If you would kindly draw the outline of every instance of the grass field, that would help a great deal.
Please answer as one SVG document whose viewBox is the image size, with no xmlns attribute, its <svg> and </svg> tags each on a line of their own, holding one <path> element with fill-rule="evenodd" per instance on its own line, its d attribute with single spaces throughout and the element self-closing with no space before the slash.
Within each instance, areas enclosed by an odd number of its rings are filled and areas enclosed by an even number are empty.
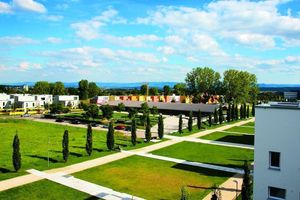
<svg viewBox="0 0 300 200">
<path fill-rule="evenodd" d="M 181 186 L 186 185 L 191 195 L 191 199 L 201 199 L 211 191 L 211 187 L 215 184 L 218 185 L 224 182 L 229 177 L 233 174 L 218 171 L 188 166 L 180 164 L 148 158 L 136 156 L 127 158 L 94 168 L 74 174 L 75 177 L 91 182 L 111 188 L 118 191 L 123 192 L 147 199 L 180 199 L 180 190 Z"/>
<path fill-rule="evenodd" d="M 215 145 L 198 143 L 188 142 L 180 142 L 180 143 L 161 149 L 155 151 L 150 153 L 158 155 L 171 157 L 173 158 L 184 159 L 189 161 L 200 162 L 208 164 L 221 165 L 221 166 L 237 168 L 242 168 L 245 159 L 252 163 L 254 156 L 253 150 L 237 148 L 220 146 Z"/>
<path fill-rule="evenodd" d="M 243 125 L 244 126 L 255 126 L 255 122 L 250 122 Z"/>
<path fill-rule="evenodd" d="M 234 143 L 237 143 L 250 145 L 254 145 L 254 135 L 249 135 L 237 134 L 231 133 L 219 132 L 215 132 L 201 137 L 199 138 L 204 139 L 218 141 Z"/>
<path fill-rule="evenodd" d="M 253 128 L 251 127 L 244 127 L 240 126 L 236 126 L 231 128 L 225 130 L 225 131 L 236 132 L 243 133 L 254 134 L 255 132 L 254 126 Z"/>
<path fill-rule="evenodd" d="M 65 126 L 58 124 L 54 124 L 29 121 L 30 120 L 7 119 L 0 118 L 0 136 L 1 134 L 0 149 L 1 153 L 0 160 L 0 180 L 6 179 L 20 175 L 25 174 L 25 170 L 33 168 L 40 170 L 44 170 L 52 168 L 61 167 L 114 153 L 114 151 L 108 151 L 106 145 L 106 131 L 93 131 L 93 151 L 92 156 L 88 157 L 85 149 L 86 139 L 86 129 L 77 127 Z M 16 133 L 17 130 L 20 140 L 20 146 L 22 158 L 22 169 L 17 173 L 15 174 L 12 163 L 12 144 L 13 138 Z M 126 137 L 116 132 L 115 135 L 115 145 L 120 145 L 124 149 L 129 149 L 136 148 L 148 145 L 150 145 L 139 140 L 136 147 L 131 146 L 130 137 Z M 69 131 L 69 138 L 70 154 L 68 162 L 64 164 L 62 157 L 62 140 L 63 134 L 66 129 Z M 50 164 L 48 168 L 48 151 Z"/>
<path fill-rule="evenodd" d="M 44 180 L 40 181 L 29 184 L 19 187 L 4 191 L 5 192 L 0 192 L 0 199 L 10 200 L 38 200 L 45 199 L 49 200 L 68 199 L 77 199 L 82 200 L 87 199 L 92 200 L 97 199 L 99 198 L 92 197 L 89 195 L 73 189 L 53 182 L 47 180 Z"/>
<path fill-rule="evenodd" d="M 241 121 L 245 121 L 243 120 L 236 120 L 238 121 L 226 122 L 225 122 L 221 124 L 214 124 L 210 127 L 209 128 L 208 122 L 203 122 L 202 124 L 202 128 L 199 130 L 197 127 L 197 125 L 194 125 L 192 130 L 191 133 L 188 129 L 188 128 L 183 129 L 183 132 L 182 133 L 176 132 L 172 133 L 172 135 L 177 136 L 186 136 L 196 133 L 207 130 L 213 129 L 227 125 L 233 124 L 238 122 Z"/>
</svg>

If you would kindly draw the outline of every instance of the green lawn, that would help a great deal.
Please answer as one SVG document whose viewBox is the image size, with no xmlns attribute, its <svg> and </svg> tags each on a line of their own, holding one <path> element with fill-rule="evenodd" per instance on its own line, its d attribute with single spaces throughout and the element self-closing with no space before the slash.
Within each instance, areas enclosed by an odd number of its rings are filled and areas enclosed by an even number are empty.
<svg viewBox="0 0 300 200">
<path fill-rule="evenodd" d="M 197 127 L 197 125 L 194 125 L 192 130 L 191 133 L 188 129 L 188 128 L 183 129 L 183 132 L 182 133 L 176 132 L 172 133 L 172 135 L 177 136 L 186 136 L 190 135 L 203 131 L 213 129 L 224 126 L 224 125 L 228 125 L 236 123 L 240 121 L 245 121 L 243 120 L 236 120 L 238 121 L 225 122 L 221 124 L 214 124 L 210 127 L 209 128 L 208 122 L 203 122 L 202 124 L 202 128 L 199 130 Z"/>
<path fill-rule="evenodd" d="M 255 126 L 255 122 L 250 122 L 243 125 L 244 126 L 253 126 L 254 127 Z"/>
<path fill-rule="evenodd" d="M 6 179 L 20 175 L 25 174 L 25 170 L 33 168 L 39 170 L 45 170 L 47 169 L 61 167 L 91 159 L 97 158 L 103 156 L 114 153 L 114 151 L 108 151 L 106 145 L 106 131 L 93 131 L 93 151 L 92 156 L 88 157 L 85 149 L 86 139 L 86 129 L 77 127 L 66 126 L 59 124 L 55 124 L 36 122 L 28 120 L 8 119 L 0 118 L 0 136 L 1 134 L 0 149 L 1 153 L 0 160 L 0 180 Z M 17 130 L 20 140 L 20 146 L 22 158 L 22 169 L 17 173 L 15 174 L 12 163 L 12 141 Z M 124 149 L 130 149 L 145 146 L 152 143 L 145 143 L 140 140 L 139 139 L 136 147 L 131 146 L 130 138 L 116 132 L 115 135 L 115 145 L 119 145 Z M 66 129 L 69 131 L 69 138 L 70 154 L 68 162 L 64 163 L 62 159 L 62 140 L 63 134 Z M 48 168 L 48 150 L 49 149 L 50 165 Z M 48 142 L 48 135 L 49 137 L 49 145 Z"/>
<path fill-rule="evenodd" d="M 174 158 L 183 159 L 190 161 L 199 162 L 210 164 L 225 166 L 225 167 L 242 168 L 245 159 L 252 163 L 254 156 L 253 150 L 238 148 L 228 147 L 215 145 L 198 143 L 190 142 L 180 142 L 180 143 L 172 145 L 168 147 L 151 152 L 157 155 L 166 156 Z"/>
<path fill-rule="evenodd" d="M 251 145 L 254 145 L 254 135 L 249 135 L 237 134 L 231 133 L 219 132 L 215 132 L 201 137 L 199 138 L 203 139 L 212 140 L 225 142 L 236 143 Z"/>
<path fill-rule="evenodd" d="M 44 180 L 40 181 L 29 184 L 23 186 L 0 192 L 0 199 L 10 200 L 38 200 L 45 199 L 49 200 L 68 199 L 80 199 L 82 200 L 87 199 L 91 200 L 95 199 L 99 199 L 95 197 L 92 197 L 89 195 L 73 189 L 53 182 L 47 180 Z"/>
<path fill-rule="evenodd" d="M 223 172 L 195 167 L 164 161 L 137 156 L 133 156 L 84 171 L 74 174 L 75 177 L 91 182 L 104 186 L 109 187 L 117 191 L 123 192 L 147 199 L 180 199 L 180 190 L 181 186 L 186 185 L 191 195 L 191 199 L 201 199 L 211 191 L 211 187 L 215 184 L 220 185 L 233 174 Z"/>
<path fill-rule="evenodd" d="M 236 126 L 231 128 L 225 130 L 225 131 L 236 132 L 243 133 L 254 134 L 255 132 L 254 126 L 253 128 L 251 127 L 244 127 L 240 126 Z"/>
</svg>

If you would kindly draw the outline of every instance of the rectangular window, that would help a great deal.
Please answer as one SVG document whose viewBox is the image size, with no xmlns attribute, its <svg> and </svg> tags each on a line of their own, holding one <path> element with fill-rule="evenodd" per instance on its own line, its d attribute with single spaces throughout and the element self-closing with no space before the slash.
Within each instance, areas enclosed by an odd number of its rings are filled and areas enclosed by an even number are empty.
<svg viewBox="0 0 300 200">
<path fill-rule="evenodd" d="M 278 152 L 269 152 L 269 167 L 271 168 L 280 169 L 280 153 Z"/>
<path fill-rule="evenodd" d="M 269 187 L 269 199 L 276 200 L 285 200 L 286 196 L 286 190 L 284 189 L 273 187 Z"/>
</svg>

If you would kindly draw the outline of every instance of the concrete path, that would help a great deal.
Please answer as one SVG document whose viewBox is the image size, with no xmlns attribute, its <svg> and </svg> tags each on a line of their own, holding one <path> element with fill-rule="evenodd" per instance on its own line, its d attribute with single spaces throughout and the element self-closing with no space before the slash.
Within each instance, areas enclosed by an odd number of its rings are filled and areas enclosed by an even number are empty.
<svg viewBox="0 0 300 200">
<path fill-rule="evenodd" d="M 202 139 L 191 137 L 181 137 L 175 136 L 167 135 L 164 137 L 173 140 L 184 141 L 200 143 L 216 145 L 230 147 L 242 148 L 247 149 L 254 149 L 254 146 L 250 145 L 241 144 L 237 143 L 221 142 L 221 141 L 208 140 Z"/>
<path fill-rule="evenodd" d="M 239 127 L 252 128 L 254 129 L 256 127 L 252 126 L 248 126 L 244 125 L 246 126 L 243 125 Z"/>
<path fill-rule="evenodd" d="M 237 174 L 232 177 L 228 179 L 222 184 L 219 187 L 219 188 L 221 192 L 221 196 L 223 200 L 233 200 L 241 193 L 241 189 L 243 180 L 243 175 L 239 174 Z M 203 200 L 211 200 L 212 194 L 212 192 L 206 196 Z"/>
<path fill-rule="evenodd" d="M 88 194 L 105 200 L 144 200 L 144 199 L 130 195 L 125 193 L 121 193 L 113 190 L 109 188 L 105 187 L 85 181 L 63 173 L 58 173 L 50 174 L 43 172 L 37 170 L 32 169 L 26 171 L 38 177 L 44 178 L 49 180 L 60 184 Z"/>
<path fill-rule="evenodd" d="M 220 131 L 218 132 L 229 133 L 237 134 L 246 135 L 250 135 L 254 136 L 255 134 L 245 133 L 230 131 Z"/>
<path fill-rule="evenodd" d="M 122 151 L 124 152 L 131 155 L 136 155 L 150 158 L 167 161 L 181 164 L 194 166 L 198 167 L 211 169 L 215 170 L 228 172 L 232 173 L 236 173 L 243 174 L 244 172 L 243 170 L 234 168 L 230 168 L 221 166 L 208 164 L 197 162 L 193 162 L 185 160 L 168 157 L 156 155 L 150 153 L 136 152 L 126 151 Z"/>
</svg>

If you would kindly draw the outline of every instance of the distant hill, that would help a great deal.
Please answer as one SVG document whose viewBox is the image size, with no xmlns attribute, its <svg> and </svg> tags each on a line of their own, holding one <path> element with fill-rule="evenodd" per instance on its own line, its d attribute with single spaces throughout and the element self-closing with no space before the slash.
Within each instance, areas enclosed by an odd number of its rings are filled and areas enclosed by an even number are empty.
<svg viewBox="0 0 300 200">
<path fill-rule="evenodd" d="M 300 91 L 300 84 L 270 84 L 260 83 L 258 85 L 261 91 Z M 123 83 L 113 82 L 96 82 L 97 86 L 108 89 L 131 89 L 140 88 L 141 85 L 145 84 L 145 82 Z M 151 87 L 156 87 L 160 89 L 161 89 L 166 85 L 173 87 L 177 82 L 148 82 L 150 88 Z M 27 85 L 31 87 L 36 83 L 34 82 L 18 82 L 14 83 L 6 83 L 0 84 L 1 85 L 9 85 L 14 86 Z M 74 87 L 78 87 L 78 82 L 65 82 L 64 84 L 66 88 Z"/>
</svg>

